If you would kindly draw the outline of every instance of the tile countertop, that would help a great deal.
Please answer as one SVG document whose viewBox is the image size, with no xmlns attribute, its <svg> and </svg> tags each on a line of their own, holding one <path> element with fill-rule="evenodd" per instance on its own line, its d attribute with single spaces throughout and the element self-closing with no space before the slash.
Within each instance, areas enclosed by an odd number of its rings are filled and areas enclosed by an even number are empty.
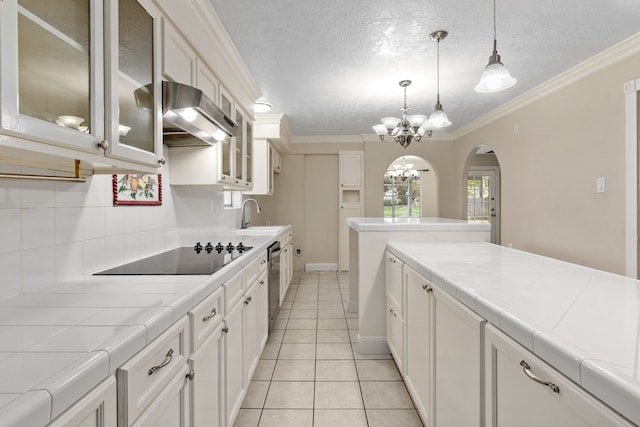
<svg viewBox="0 0 640 427">
<path fill-rule="evenodd" d="M 356 217 L 347 218 L 347 222 L 350 227 L 359 232 L 386 232 L 409 231 L 463 231 L 488 231 L 492 228 L 490 224 L 478 223 L 474 223 L 463 220 L 447 218 L 433 217 L 409 218 Z"/>
<path fill-rule="evenodd" d="M 127 360 L 141 350 L 231 277 L 270 245 L 291 230 L 291 226 L 273 227 L 252 227 L 246 230 L 231 230 L 223 235 L 215 235 L 215 241 L 240 240 L 253 246 L 249 256 L 241 256 L 212 275 L 118 276 L 86 276 L 42 289 L 0 300 L 0 426 L 44 426 L 106 378 Z"/>
<path fill-rule="evenodd" d="M 426 277 L 588 391 L 635 423 L 640 425 L 640 281 L 488 243 L 409 243 L 389 242 L 388 249 L 417 271 Z"/>
</svg>

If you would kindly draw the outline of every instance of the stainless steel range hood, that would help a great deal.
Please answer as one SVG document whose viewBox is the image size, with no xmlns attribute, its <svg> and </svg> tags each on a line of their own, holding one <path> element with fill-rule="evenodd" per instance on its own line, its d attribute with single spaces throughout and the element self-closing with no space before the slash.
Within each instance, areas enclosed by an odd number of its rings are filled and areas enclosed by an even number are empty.
<svg viewBox="0 0 640 427">
<path fill-rule="evenodd" d="M 194 87 L 174 82 L 162 81 L 163 117 L 163 127 L 164 143 L 171 146 L 185 146 L 212 145 L 228 137 L 235 137 L 239 126 L 232 120 L 210 99 L 200 90 Z M 144 93 L 135 94 L 140 106 Z"/>
</svg>

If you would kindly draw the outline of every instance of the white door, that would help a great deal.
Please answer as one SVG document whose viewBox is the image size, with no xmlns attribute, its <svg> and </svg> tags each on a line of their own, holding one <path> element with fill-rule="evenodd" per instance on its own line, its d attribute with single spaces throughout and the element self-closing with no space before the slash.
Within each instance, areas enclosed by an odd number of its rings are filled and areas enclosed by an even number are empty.
<svg viewBox="0 0 640 427">
<path fill-rule="evenodd" d="M 491 166 L 489 167 L 471 167 L 468 174 L 467 187 L 467 219 L 472 222 L 487 223 L 491 223 L 491 243 L 500 244 L 500 179 L 499 168 Z"/>
</svg>

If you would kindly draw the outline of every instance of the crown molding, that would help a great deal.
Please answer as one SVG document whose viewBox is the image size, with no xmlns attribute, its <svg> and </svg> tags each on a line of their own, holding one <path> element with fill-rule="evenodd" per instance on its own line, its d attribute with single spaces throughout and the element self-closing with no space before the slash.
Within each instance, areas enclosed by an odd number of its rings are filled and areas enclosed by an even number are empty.
<svg viewBox="0 0 640 427">
<path fill-rule="evenodd" d="M 301 144 L 324 143 L 344 144 L 363 143 L 364 139 L 361 135 L 307 135 L 303 136 L 294 136 L 291 142 L 294 144 Z"/>
<path fill-rule="evenodd" d="M 593 75 L 615 64 L 640 53 L 640 32 L 588 59 L 564 72 L 539 85 L 462 127 L 452 133 L 453 139 L 456 140 L 489 124 L 508 114 L 512 113 L 568 86 Z"/>
</svg>

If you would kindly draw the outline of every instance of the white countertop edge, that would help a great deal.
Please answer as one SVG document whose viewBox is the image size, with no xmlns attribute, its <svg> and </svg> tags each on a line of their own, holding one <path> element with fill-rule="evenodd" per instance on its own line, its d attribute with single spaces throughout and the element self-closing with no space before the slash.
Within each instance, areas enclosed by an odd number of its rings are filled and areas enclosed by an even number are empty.
<svg viewBox="0 0 640 427">
<path fill-rule="evenodd" d="M 410 231 L 491 231 L 491 224 L 473 223 L 464 220 L 435 217 L 411 218 L 398 218 L 394 219 L 377 217 L 354 217 L 346 219 L 349 227 L 359 232 L 387 232 Z"/>
<path fill-rule="evenodd" d="M 164 276 L 162 280 L 174 280 L 187 282 L 201 276 L 202 281 L 194 281 L 194 288 L 188 294 L 182 294 L 174 301 L 160 307 L 141 307 L 142 317 L 146 310 L 150 313 L 158 309 L 165 309 L 161 315 L 151 317 L 128 326 L 92 351 L 88 352 L 78 360 L 80 366 L 65 368 L 55 373 L 49 378 L 0 408 L 0 418 L 10 426 L 44 426 L 64 411 L 82 396 L 90 391 L 111 375 L 128 360 L 161 334 L 205 298 L 236 274 L 272 243 L 283 238 L 291 229 L 290 225 L 284 226 L 251 227 L 247 233 L 242 230 L 231 230 L 234 235 L 243 236 L 254 245 L 250 253 L 256 256 L 240 257 L 211 275 L 191 276 L 186 275 Z M 125 279 L 134 283 L 149 281 L 148 276 L 87 276 L 63 282 L 76 283 L 94 279 L 104 282 L 109 280 L 118 281 Z M 104 371 L 105 355 L 107 359 L 108 371 Z M 172 320 L 167 326 L 170 312 Z M 259 242 L 255 236 L 261 236 Z M 272 232 L 277 231 L 274 235 L 266 231 Z"/>
<path fill-rule="evenodd" d="M 445 273 L 429 268 L 409 253 L 402 251 L 403 242 L 387 242 L 387 249 L 411 267 L 481 316 L 489 311 L 494 320 L 486 318 L 495 326 L 560 372 L 635 423 L 640 424 L 640 385 L 629 380 L 607 363 L 591 360 L 584 352 L 557 341 L 548 332 L 530 325 L 482 297 L 476 296 L 475 303 L 471 304 L 471 293 L 447 277 Z M 528 256 L 546 258 L 541 256 L 508 248 L 500 247 L 502 249 L 521 253 Z M 571 267 L 584 267 L 558 260 L 553 260 Z M 477 310 L 478 300 L 482 301 L 483 309 Z M 481 245 L 497 246 L 489 243 L 477 243 Z M 495 323 L 497 314 L 500 323 Z M 450 291 L 453 286 L 455 292 Z"/>
</svg>

